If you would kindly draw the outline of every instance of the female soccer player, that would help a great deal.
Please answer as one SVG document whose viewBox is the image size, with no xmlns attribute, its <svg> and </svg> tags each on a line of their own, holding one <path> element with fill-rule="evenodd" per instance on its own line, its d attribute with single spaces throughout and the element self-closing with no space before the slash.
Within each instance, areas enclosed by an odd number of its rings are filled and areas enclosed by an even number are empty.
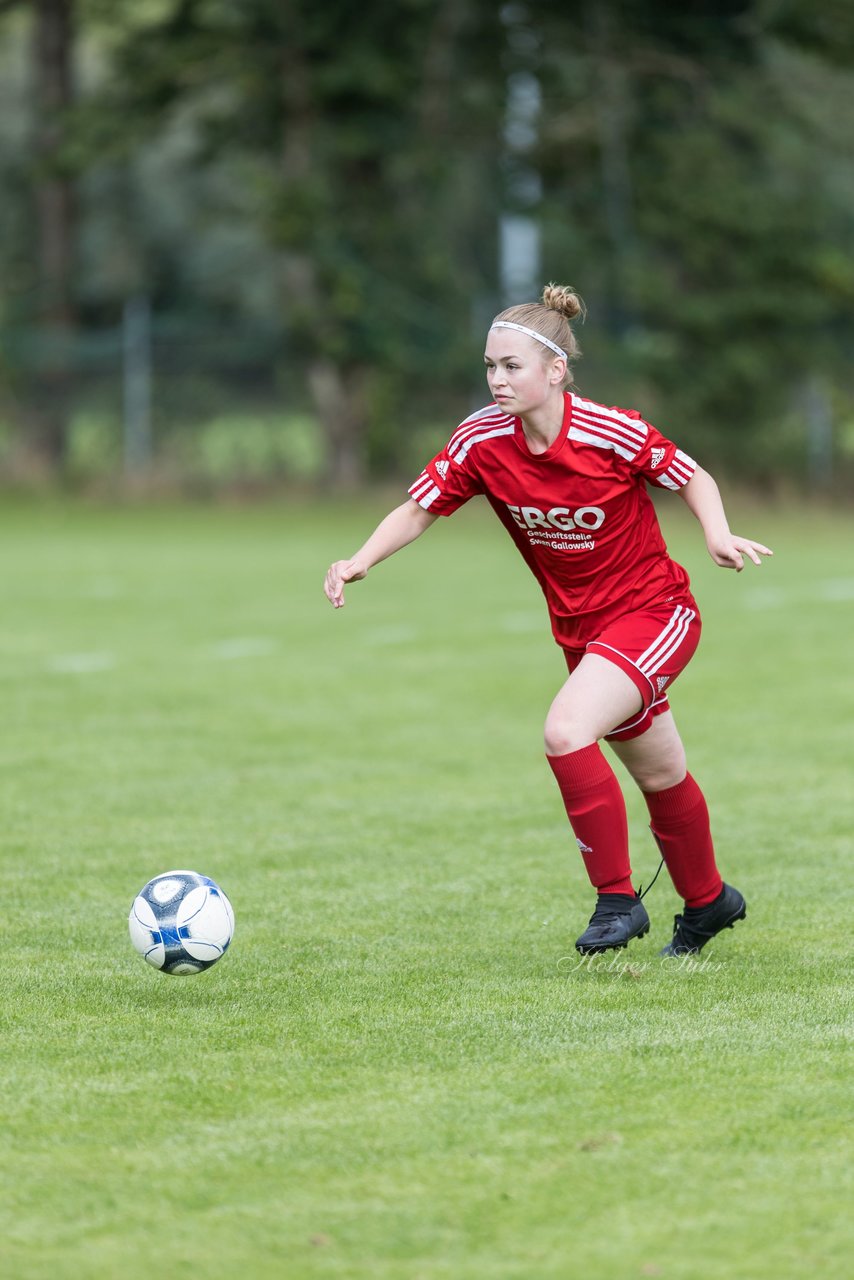
<svg viewBox="0 0 854 1280">
<path fill-rule="evenodd" d="M 590 880 L 598 894 L 595 911 L 575 945 L 582 955 L 619 948 L 649 932 L 649 915 L 632 885 L 625 802 L 616 777 L 598 743 L 606 739 L 643 793 L 651 818 L 651 828 L 685 911 L 675 917 L 673 937 L 660 954 L 670 956 L 698 952 L 714 935 L 747 915 L 742 893 L 723 882 L 717 868 L 705 798 L 686 766 L 685 752 L 668 703 L 667 691 L 698 647 L 701 623 L 686 571 L 669 557 L 646 484 L 678 492 L 699 522 L 714 563 L 741 572 L 745 556 L 758 565 L 769 548 L 731 533 L 715 479 L 633 410 L 607 408 L 573 391 L 570 362 L 580 354 L 570 323 L 583 309 L 572 289 L 549 284 L 540 303 L 516 305 L 498 314 L 488 333 L 484 358 L 492 403 L 466 418 L 409 489 L 410 499 L 390 512 L 355 555 L 330 565 L 323 590 L 336 609 L 344 605 L 344 584 L 364 578 L 371 568 L 421 535 L 441 515 L 449 515 L 475 495 L 485 496 L 544 591 L 555 639 L 564 650 L 569 676 L 556 695 L 545 721 L 545 748 Z"/>
</svg>

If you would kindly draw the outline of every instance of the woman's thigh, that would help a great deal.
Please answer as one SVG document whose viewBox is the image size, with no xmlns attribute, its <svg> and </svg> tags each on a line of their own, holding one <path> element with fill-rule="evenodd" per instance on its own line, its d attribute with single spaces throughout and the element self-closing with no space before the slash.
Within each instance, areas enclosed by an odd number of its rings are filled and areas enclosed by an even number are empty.
<svg viewBox="0 0 854 1280">
<path fill-rule="evenodd" d="M 636 684 L 622 669 L 609 660 L 595 654 L 586 654 L 556 695 L 548 714 L 545 727 L 546 752 L 551 755 L 565 754 L 596 742 L 641 709 L 642 699 Z"/>
</svg>

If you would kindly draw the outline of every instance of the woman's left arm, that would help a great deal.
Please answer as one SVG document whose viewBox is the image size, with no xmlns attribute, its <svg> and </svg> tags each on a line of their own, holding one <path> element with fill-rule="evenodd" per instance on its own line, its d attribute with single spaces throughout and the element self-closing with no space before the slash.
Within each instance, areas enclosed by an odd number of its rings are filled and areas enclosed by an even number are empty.
<svg viewBox="0 0 854 1280">
<path fill-rule="evenodd" d="M 691 479 L 679 491 L 681 496 L 702 527 L 710 556 L 718 566 L 736 569 L 737 573 L 743 569 L 745 554 L 757 565 L 761 564 L 760 556 L 770 556 L 774 553 L 766 546 L 758 542 L 735 535 L 730 530 L 718 487 L 713 477 L 698 466 Z"/>
</svg>

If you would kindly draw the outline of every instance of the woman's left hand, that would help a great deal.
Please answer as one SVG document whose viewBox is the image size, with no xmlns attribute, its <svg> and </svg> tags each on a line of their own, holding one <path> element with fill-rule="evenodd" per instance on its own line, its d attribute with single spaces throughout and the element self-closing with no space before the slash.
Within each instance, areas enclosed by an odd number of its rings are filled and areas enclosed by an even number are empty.
<svg viewBox="0 0 854 1280">
<path fill-rule="evenodd" d="M 744 557 L 747 556 L 757 566 L 761 565 L 760 556 L 773 556 L 773 551 L 764 544 L 729 533 L 727 536 L 707 544 L 712 559 L 719 567 L 733 568 L 740 573 L 744 567 Z"/>
</svg>

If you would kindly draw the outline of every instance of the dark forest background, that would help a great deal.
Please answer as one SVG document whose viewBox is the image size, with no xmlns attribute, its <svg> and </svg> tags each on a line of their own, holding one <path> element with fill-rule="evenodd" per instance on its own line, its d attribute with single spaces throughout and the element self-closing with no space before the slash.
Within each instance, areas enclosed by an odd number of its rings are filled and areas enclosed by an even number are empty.
<svg viewBox="0 0 854 1280">
<path fill-rule="evenodd" d="M 204 489 L 236 483 L 324 482 L 342 488 L 411 472 L 486 395 L 481 370 L 484 327 L 499 307 L 534 295 L 547 279 L 573 284 L 589 305 L 577 382 L 592 397 L 637 408 L 706 464 L 767 490 L 793 485 L 845 496 L 854 473 L 854 8 L 847 0 L 768 0 L 667 3 L 627 0 L 493 4 L 470 0 L 0 0 L 0 475 L 9 486 L 47 477 L 70 483 L 128 475 Z"/>
</svg>

